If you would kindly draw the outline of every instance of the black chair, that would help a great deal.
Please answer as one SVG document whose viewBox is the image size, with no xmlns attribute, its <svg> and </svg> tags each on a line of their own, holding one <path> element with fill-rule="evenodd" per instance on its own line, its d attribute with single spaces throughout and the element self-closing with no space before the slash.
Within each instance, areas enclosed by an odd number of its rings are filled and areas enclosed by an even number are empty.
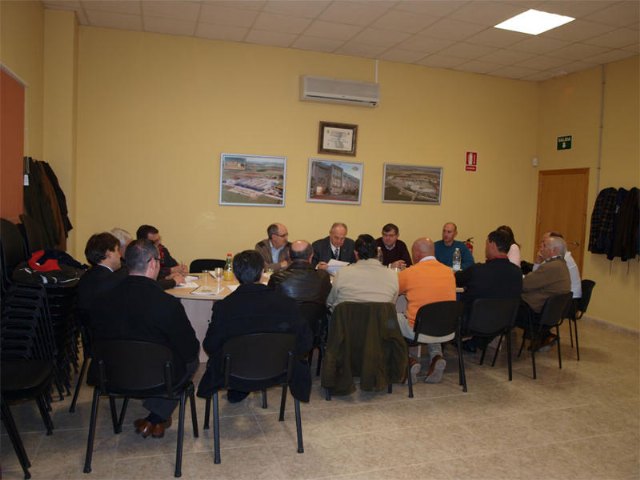
<svg viewBox="0 0 640 480">
<path fill-rule="evenodd" d="M 313 302 L 300 302 L 299 307 L 301 316 L 306 320 L 313 334 L 314 339 L 312 348 L 309 354 L 309 365 L 311 366 L 314 349 L 317 353 L 317 358 L 316 375 L 319 376 L 320 374 L 323 355 L 323 347 L 326 338 L 327 320 L 327 309 L 325 305 Z"/>
<path fill-rule="evenodd" d="M 206 270 L 213 270 L 216 268 L 224 268 L 226 264 L 226 261 L 222 259 L 195 259 L 190 263 L 189 272 L 192 273 L 201 273 Z"/>
<path fill-rule="evenodd" d="M 124 419 L 129 398 L 141 398 L 160 397 L 179 401 L 179 414 L 175 472 L 175 477 L 181 477 L 182 455 L 186 400 L 187 396 L 190 401 L 194 437 L 198 437 L 198 431 L 193 382 L 189 379 L 183 380 L 176 384 L 173 372 L 173 354 L 168 347 L 148 342 L 128 340 L 95 341 L 92 346 L 93 362 L 92 368 L 96 368 L 99 377 L 94 389 L 89 431 L 84 469 L 84 473 L 90 474 L 98 408 L 100 396 L 109 396 L 115 433 L 120 433 Z M 116 420 L 115 397 L 124 397 L 121 412 Z"/>
<path fill-rule="evenodd" d="M 520 356 L 523 350 L 526 338 L 530 339 L 532 363 L 533 379 L 537 378 L 535 359 L 535 352 L 540 348 L 543 332 L 555 327 L 556 335 L 555 342 L 557 345 L 559 368 L 562 368 L 561 352 L 559 328 L 563 321 L 564 315 L 572 299 L 572 292 L 549 296 L 546 300 L 538 318 L 533 311 L 527 307 L 528 313 L 528 328 L 523 337 L 518 356 Z"/>
<path fill-rule="evenodd" d="M 467 393 L 467 388 L 462 351 L 462 345 L 460 332 L 461 320 L 464 308 L 464 303 L 455 301 L 443 301 L 424 305 L 420 307 L 416 315 L 414 326 L 415 335 L 413 341 L 407 342 L 410 347 L 420 345 L 424 342 L 419 342 L 419 334 L 435 337 L 446 337 L 454 334 L 458 356 L 459 378 L 459 385 L 463 385 L 463 391 Z M 409 398 L 413 398 L 413 384 L 410 369 L 410 365 L 407 365 L 407 378 Z"/>
<path fill-rule="evenodd" d="M 226 341 L 223 347 L 224 369 L 224 384 L 222 388 L 246 390 L 247 385 L 252 383 L 255 387 L 250 391 L 262 391 L 264 403 L 264 391 L 271 386 L 282 385 L 282 392 L 279 417 L 279 421 L 283 421 L 286 403 L 288 384 L 291 379 L 293 366 L 296 338 L 295 334 L 285 333 L 256 333 L 234 337 Z M 220 448 L 219 407 L 218 390 L 213 392 L 213 401 L 214 419 L 213 423 L 214 435 L 214 464 L 221 464 Z M 294 402 L 297 436 L 297 453 L 304 453 L 299 399 L 294 398 Z M 243 386 L 237 389 L 238 382 Z M 206 403 L 210 402 L 211 398 L 207 398 Z"/>
<path fill-rule="evenodd" d="M 9 220 L 2 218 L 0 221 L 0 253 L 2 256 L 1 262 L 2 268 L 2 289 L 3 294 L 13 282 L 12 277 L 13 272 L 18 264 L 27 260 L 27 256 L 26 249 L 23 237 L 19 230 L 18 226 Z"/>
<path fill-rule="evenodd" d="M 35 400 L 46 428 L 47 435 L 51 435 L 54 427 L 48 411 L 48 404 L 46 398 L 50 391 L 53 372 L 52 362 L 48 360 L 3 360 L 1 372 L 1 395 L 0 400 L 2 421 L 18 458 L 26 479 L 32 478 L 28 469 L 31 465 L 25 449 L 9 407 L 10 402 L 29 399 Z"/>
<path fill-rule="evenodd" d="M 581 283 L 582 287 L 582 298 L 577 298 L 572 300 L 569 316 L 568 315 L 570 334 L 571 346 L 574 347 L 573 336 L 573 330 L 575 330 L 575 343 L 577 356 L 577 360 L 580 361 L 580 356 L 578 335 L 577 320 L 580 320 L 586 312 L 591 298 L 593 289 L 596 283 L 593 280 L 583 279 Z"/>
<path fill-rule="evenodd" d="M 82 344 L 82 349 L 83 357 L 82 362 L 76 383 L 72 400 L 69 410 L 70 413 L 75 412 L 75 409 L 80 390 L 89 365 L 91 361 L 91 347 L 90 334 L 87 327 L 88 323 L 87 317 L 89 313 L 76 310 L 76 320 L 78 324 L 77 326 L 80 332 L 80 336 Z"/>
<path fill-rule="evenodd" d="M 506 337 L 507 349 L 508 377 L 510 382 L 512 378 L 511 337 L 511 331 L 515 323 L 521 301 L 520 298 L 504 299 L 482 298 L 473 301 L 464 333 L 476 337 L 480 337 L 491 338 L 499 336 L 499 340 L 491 366 L 494 366 L 504 337 Z M 486 343 L 481 354 L 480 363 L 482 366 L 487 348 Z"/>
<path fill-rule="evenodd" d="M 24 236 L 26 243 L 26 248 L 29 255 L 36 251 L 45 249 L 46 247 L 45 235 L 41 225 L 30 216 L 26 214 L 21 214 L 19 217 L 21 221 Z"/>
</svg>

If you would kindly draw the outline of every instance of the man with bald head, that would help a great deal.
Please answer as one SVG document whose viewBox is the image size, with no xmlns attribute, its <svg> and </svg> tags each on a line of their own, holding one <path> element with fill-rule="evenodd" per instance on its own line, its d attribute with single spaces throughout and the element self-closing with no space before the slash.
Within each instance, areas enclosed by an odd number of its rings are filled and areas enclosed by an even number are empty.
<svg viewBox="0 0 640 480">
<path fill-rule="evenodd" d="M 399 293 L 406 296 L 407 302 L 406 314 L 399 313 L 397 318 L 404 337 L 413 340 L 414 336 L 413 329 L 417 312 L 421 306 L 435 302 L 456 300 L 456 286 L 453 271 L 447 266 L 439 262 L 435 257 L 435 249 L 434 242 L 429 238 L 418 238 L 412 246 L 413 265 L 399 273 Z M 441 381 L 447 361 L 443 358 L 441 343 L 427 343 L 430 360 L 429 369 L 425 378 L 425 383 L 437 383 Z M 447 341 L 452 338 L 444 337 L 436 339 L 422 336 L 418 340 L 426 342 Z M 419 373 L 420 363 L 414 363 L 411 368 L 411 372 L 414 377 Z"/>
<path fill-rule="evenodd" d="M 265 268 L 275 272 L 285 268 L 289 265 L 290 258 L 289 251 L 291 244 L 288 240 L 288 229 L 282 224 L 278 223 L 274 223 L 268 226 L 267 231 L 268 238 L 258 242 L 255 246 L 255 250 L 259 252 L 263 258 L 265 264 Z"/>
<path fill-rule="evenodd" d="M 472 254 L 463 242 L 455 240 L 458 232 L 456 224 L 452 222 L 449 222 L 444 224 L 442 232 L 442 240 L 435 242 L 435 256 L 438 261 L 452 268 L 452 259 L 456 248 L 460 249 L 461 257 L 461 269 L 464 270 L 472 266 L 475 262 Z"/>
</svg>

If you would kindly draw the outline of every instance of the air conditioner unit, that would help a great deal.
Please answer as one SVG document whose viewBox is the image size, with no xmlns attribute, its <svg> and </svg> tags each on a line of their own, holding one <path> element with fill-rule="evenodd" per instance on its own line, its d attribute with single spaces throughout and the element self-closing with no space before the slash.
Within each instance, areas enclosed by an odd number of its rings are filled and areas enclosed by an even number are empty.
<svg viewBox="0 0 640 480">
<path fill-rule="evenodd" d="M 379 84 L 375 83 L 347 80 L 342 80 L 322 77 L 306 76 L 301 76 L 300 99 L 306 101 L 313 101 L 345 104 L 357 106 L 374 107 L 378 105 L 380 97 L 380 91 Z"/>
</svg>

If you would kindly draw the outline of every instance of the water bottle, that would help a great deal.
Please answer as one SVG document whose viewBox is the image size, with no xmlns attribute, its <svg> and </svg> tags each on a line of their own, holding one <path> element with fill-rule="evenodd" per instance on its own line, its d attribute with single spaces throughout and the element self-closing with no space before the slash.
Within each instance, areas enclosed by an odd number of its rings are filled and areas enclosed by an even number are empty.
<svg viewBox="0 0 640 480">
<path fill-rule="evenodd" d="M 380 246 L 378 246 L 377 249 L 377 260 L 381 263 L 383 263 L 383 255 L 382 250 Z"/>
<path fill-rule="evenodd" d="M 455 248 L 452 259 L 452 268 L 454 272 L 457 272 L 461 270 L 461 255 L 460 250 L 459 248 Z"/>
<path fill-rule="evenodd" d="M 223 277 L 225 281 L 233 281 L 234 279 L 232 260 L 232 255 L 231 253 L 227 253 L 225 265 L 224 270 Z"/>
</svg>

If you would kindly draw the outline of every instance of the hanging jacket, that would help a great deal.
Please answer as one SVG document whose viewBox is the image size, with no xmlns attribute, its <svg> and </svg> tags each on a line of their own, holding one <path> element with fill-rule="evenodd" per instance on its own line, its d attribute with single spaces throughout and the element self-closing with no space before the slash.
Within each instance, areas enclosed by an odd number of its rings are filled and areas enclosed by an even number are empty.
<svg viewBox="0 0 640 480">
<path fill-rule="evenodd" d="M 591 218 L 591 225 L 588 251 L 595 253 L 602 254 L 607 253 L 608 246 L 612 241 L 613 225 L 615 213 L 615 206 L 617 193 L 617 189 L 610 187 L 603 190 L 599 193 L 595 203 Z"/>
</svg>

